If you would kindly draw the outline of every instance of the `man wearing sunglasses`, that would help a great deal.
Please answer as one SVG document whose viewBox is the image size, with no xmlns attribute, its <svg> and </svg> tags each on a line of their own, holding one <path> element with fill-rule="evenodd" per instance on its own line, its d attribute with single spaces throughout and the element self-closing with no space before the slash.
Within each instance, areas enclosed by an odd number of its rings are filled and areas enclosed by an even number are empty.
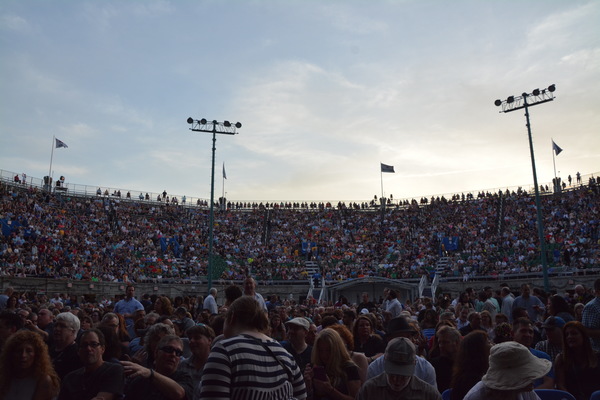
<svg viewBox="0 0 600 400">
<path fill-rule="evenodd" d="M 141 365 L 131 362 L 123 361 L 121 362 L 124 367 L 125 375 L 132 379 L 125 387 L 125 397 L 129 400 L 143 400 L 150 399 L 154 400 L 171 399 L 192 399 L 193 390 L 192 379 L 190 375 L 186 372 L 177 370 L 183 351 L 183 342 L 178 336 L 172 335 L 166 335 L 161 339 L 156 348 L 153 368 L 147 368 Z"/>
<path fill-rule="evenodd" d="M 124 383 L 123 368 L 120 364 L 107 362 L 103 362 L 103 356 L 105 349 L 105 338 L 102 332 L 96 329 L 90 329 L 82 334 L 78 344 L 78 355 L 84 366 L 83 367 L 68 374 L 62 382 L 61 390 L 57 400 L 86 400 L 101 399 L 105 400 L 120 399 L 123 393 Z"/>
</svg>

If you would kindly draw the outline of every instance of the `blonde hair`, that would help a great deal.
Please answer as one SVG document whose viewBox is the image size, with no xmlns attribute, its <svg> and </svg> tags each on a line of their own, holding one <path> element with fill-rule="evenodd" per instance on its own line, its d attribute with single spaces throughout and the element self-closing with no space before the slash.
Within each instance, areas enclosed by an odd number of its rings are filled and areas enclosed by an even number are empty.
<svg viewBox="0 0 600 400">
<path fill-rule="evenodd" d="M 15 377 L 16 370 L 13 366 L 12 355 L 16 350 L 25 345 L 30 345 L 34 348 L 33 376 L 37 382 L 48 377 L 50 378 L 50 389 L 53 395 L 57 395 L 60 388 L 60 381 L 58 376 L 51 363 L 47 346 L 43 341 L 40 335 L 28 330 L 19 330 L 7 340 L 0 355 L 0 393 L 6 393 L 9 389 L 12 382 Z"/>
<path fill-rule="evenodd" d="M 351 359 L 344 342 L 340 335 L 334 329 L 326 328 L 319 333 L 316 338 L 311 355 L 311 359 L 313 366 L 324 366 L 327 374 L 334 387 L 343 382 L 345 384 L 347 380 L 347 375 L 344 369 L 351 365 L 357 366 Z M 330 350 L 330 358 L 326 364 L 321 360 L 321 356 L 319 350 L 319 345 L 322 343 L 328 345 Z"/>
</svg>

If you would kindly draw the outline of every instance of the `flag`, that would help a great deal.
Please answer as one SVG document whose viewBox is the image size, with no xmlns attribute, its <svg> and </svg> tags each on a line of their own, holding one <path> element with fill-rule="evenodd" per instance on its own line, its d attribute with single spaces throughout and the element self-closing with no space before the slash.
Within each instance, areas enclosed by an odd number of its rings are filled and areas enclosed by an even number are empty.
<svg viewBox="0 0 600 400">
<path fill-rule="evenodd" d="M 564 150 L 561 148 L 552 140 L 552 146 L 553 150 L 557 156 Z"/>
<path fill-rule="evenodd" d="M 223 178 L 226 179 L 227 179 L 226 173 L 224 165 L 224 162 L 223 165 Z"/>
<path fill-rule="evenodd" d="M 56 144 L 55 143 L 55 148 L 60 148 L 65 147 L 63 148 L 68 148 L 68 147 L 64 142 L 60 140 L 55 138 Z"/>
<path fill-rule="evenodd" d="M 389 165 L 388 165 L 381 163 L 381 172 L 390 173 L 395 173 L 394 168 L 393 166 Z"/>
</svg>

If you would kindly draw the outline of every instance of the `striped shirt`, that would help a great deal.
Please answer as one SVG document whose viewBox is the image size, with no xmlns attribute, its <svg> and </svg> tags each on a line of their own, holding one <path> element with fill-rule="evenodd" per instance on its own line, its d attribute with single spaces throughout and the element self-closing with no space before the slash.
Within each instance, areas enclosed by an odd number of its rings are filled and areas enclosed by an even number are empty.
<svg viewBox="0 0 600 400">
<path fill-rule="evenodd" d="M 212 349 L 204 368 L 201 382 L 196 391 L 194 398 L 199 399 L 270 400 L 306 399 L 306 391 L 302 373 L 293 358 L 277 341 L 269 340 L 264 341 L 245 334 L 222 340 L 215 344 Z M 270 353 L 264 346 L 268 346 Z"/>
</svg>

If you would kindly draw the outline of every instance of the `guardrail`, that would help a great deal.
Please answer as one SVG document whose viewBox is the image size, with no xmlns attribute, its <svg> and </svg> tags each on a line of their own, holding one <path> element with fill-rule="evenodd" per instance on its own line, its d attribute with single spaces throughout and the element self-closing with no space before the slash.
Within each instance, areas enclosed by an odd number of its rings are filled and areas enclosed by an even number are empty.
<svg viewBox="0 0 600 400">
<path fill-rule="evenodd" d="M 78 196 L 95 197 L 107 197 L 125 200 L 146 201 L 158 204 L 165 204 L 163 193 L 134 189 L 130 189 L 108 186 L 100 186 L 74 183 L 58 180 L 62 183 L 58 188 L 58 193 L 64 193 Z M 473 194 L 476 198 L 478 193 L 493 193 L 522 190 L 530 194 L 534 192 L 533 184 L 524 185 L 473 190 L 451 193 L 430 194 L 421 196 L 417 198 L 394 198 L 388 207 L 402 205 L 406 200 L 410 203 L 413 199 L 420 203 L 420 198 L 443 197 L 450 201 L 454 195 Z M 43 178 L 27 176 L 24 183 L 21 183 L 23 174 L 5 170 L 0 170 L 0 180 L 7 183 L 15 184 L 15 176 L 19 179 L 18 183 L 39 189 L 53 192 L 57 190 L 55 179 L 46 184 Z M 330 204 L 333 209 L 340 202 L 349 205 L 355 203 L 371 203 L 372 199 L 366 200 L 315 200 L 311 201 L 301 200 L 236 200 L 232 203 L 261 204 L 281 205 L 292 203 L 317 203 Z M 209 207 L 209 199 L 178 194 L 167 194 L 172 205 L 172 199 L 176 199 L 178 205 L 184 205 L 194 207 Z M 566 189 L 571 189 L 588 184 L 589 179 L 599 175 L 600 173 L 581 175 L 581 183 L 574 182 Z M 552 182 L 544 182 L 543 185 L 549 187 L 549 193 L 552 192 Z M 380 204 L 375 204 L 372 208 L 378 208 Z M 144 200 L 139 200 L 141 194 Z M 219 207 L 218 200 L 215 205 Z M 160 195 L 161 201 L 157 200 Z M 100 188 L 100 195 L 97 194 Z"/>
</svg>

